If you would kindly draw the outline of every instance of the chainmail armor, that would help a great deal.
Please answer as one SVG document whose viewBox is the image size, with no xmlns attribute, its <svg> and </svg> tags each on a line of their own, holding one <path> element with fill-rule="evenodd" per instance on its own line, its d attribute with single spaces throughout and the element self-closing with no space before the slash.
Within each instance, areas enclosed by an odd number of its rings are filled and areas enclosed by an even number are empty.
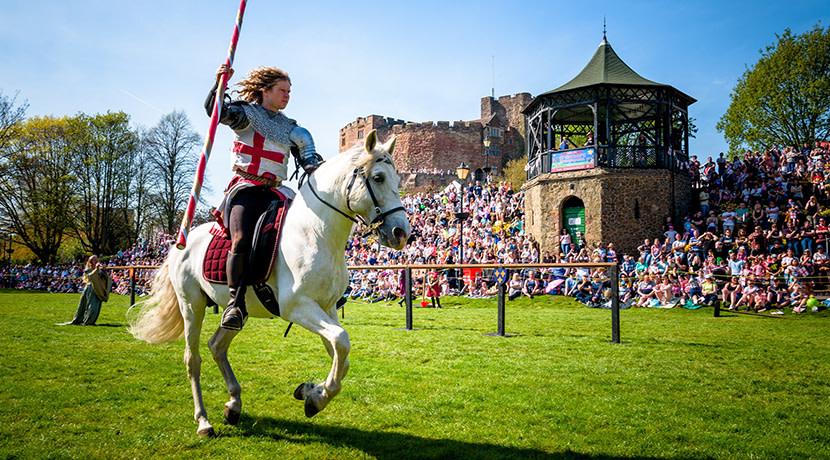
<svg viewBox="0 0 830 460">
<path fill-rule="evenodd" d="M 247 104 L 242 104 L 245 114 L 251 126 L 255 131 L 271 141 L 287 146 L 294 145 L 290 137 L 291 132 L 297 125 L 296 121 L 287 117 L 281 112 L 275 113 L 257 104 L 249 103 Z"/>
</svg>

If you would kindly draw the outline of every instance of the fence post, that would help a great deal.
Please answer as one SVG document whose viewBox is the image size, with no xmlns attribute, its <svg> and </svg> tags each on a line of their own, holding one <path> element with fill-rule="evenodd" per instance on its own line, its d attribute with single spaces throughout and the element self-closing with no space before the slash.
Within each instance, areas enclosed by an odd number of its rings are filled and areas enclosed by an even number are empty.
<svg viewBox="0 0 830 460">
<path fill-rule="evenodd" d="M 619 286 L 618 266 L 614 264 L 609 267 L 609 275 L 611 285 L 612 327 L 612 341 L 610 342 L 620 344 L 620 331 Z"/>
<path fill-rule="evenodd" d="M 129 271 L 130 277 L 130 306 L 131 307 L 135 305 L 135 301 L 136 279 L 136 271 L 135 267 L 131 267 Z"/>
<path fill-rule="evenodd" d="M 412 300 L 412 275 L 411 268 L 407 266 L 405 269 L 405 298 L 406 320 L 406 330 L 413 330 L 413 323 Z"/>
<path fill-rule="evenodd" d="M 485 335 L 497 337 L 511 337 L 514 335 L 507 335 L 505 331 L 505 305 L 506 285 L 508 277 L 508 272 L 502 267 L 500 267 L 494 270 L 493 277 L 498 284 L 497 309 L 497 332 L 484 334 Z"/>
<path fill-rule="evenodd" d="M 505 284 L 503 283 L 499 285 L 498 294 L 498 304 L 497 335 L 501 337 L 505 337 Z"/>
</svg>

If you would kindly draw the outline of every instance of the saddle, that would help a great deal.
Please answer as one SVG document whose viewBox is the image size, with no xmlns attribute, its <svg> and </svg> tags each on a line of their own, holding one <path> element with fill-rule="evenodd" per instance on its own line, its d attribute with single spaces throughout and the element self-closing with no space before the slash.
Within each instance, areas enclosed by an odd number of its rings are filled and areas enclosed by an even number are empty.
<svg viewBox="0 0 830 460">
<path fill-rule="evenodd" d="M 249 283 L 253 288 L 259 299 L 269 312 L 279 316 L 279 306 L 272 290 L 266 283 L 270 276 L 274 267 L 278 252 L 279 243 L 287 211 L 292 200 L 274 200 L 258 220 L 255 229 L 255 236 L 249 258 Z M 215 222 L 209 231 L 213 236 L 208 246 L 203 263 L 203 276 L 206 281 L 216 284 L 227 284 L 227 260 L 232 241 L 226 229 Z"/>
</svg>

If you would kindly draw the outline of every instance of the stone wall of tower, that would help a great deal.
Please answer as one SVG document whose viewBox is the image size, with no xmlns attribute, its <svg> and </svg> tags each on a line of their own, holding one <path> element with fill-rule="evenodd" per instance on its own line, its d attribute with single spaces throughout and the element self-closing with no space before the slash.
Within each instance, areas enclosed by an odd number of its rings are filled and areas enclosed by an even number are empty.
<svg viewBox="0 0 830 460">
<path fill-rule="evenodd" d="M 672 215 L 672 200 L 676 216 L 687 215 L 692 198 L 691 181 L 686 175 L 673 174 L 667 170 L 608 168 L 596 168 L 577 171 L 572 171 L 541 175 L 527 182 L 523 187 L 525 194 L 525 229 L 539 241 L 542 250 L 558 254 L 559 234 L 563 226 L 563 204 L 573 196 L 583 201 L 585 208 L 585 236 L 590 245 L 597 242 L 614 243 L 618 253 L 636 254 L 636 248 L 644 239 L 657 237 L 666 216 Z"/>
<path fill-rule="evenodd" d="M 490 97 L 481 98 L 481 110 L 482 122 L 489 120 L 495 115 L 495 122 L 505 130 L 502 139 L 496 140 L 500 146 L 502 154 L 499 160 L 502 167 L 511 159 L 525 158 L 525 117 L 522 111 L 533 99 L 530 93 L 520 93 L 510 96 L 501 96 L 497 99 Z"/>
</svg>

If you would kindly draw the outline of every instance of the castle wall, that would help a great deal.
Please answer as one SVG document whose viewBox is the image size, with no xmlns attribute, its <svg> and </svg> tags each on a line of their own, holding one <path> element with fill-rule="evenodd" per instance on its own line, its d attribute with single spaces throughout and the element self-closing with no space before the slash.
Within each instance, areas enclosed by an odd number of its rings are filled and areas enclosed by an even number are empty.
<svg viewBox="0 0 830 460">
<path fill-rule="evenodd" d="M 403 125 L 397 125 L 392 128 L 392 135 L 397 138 L 394 159 L 399 170 L 407 171 L 414 170 L 433 170 L 454 171 L 459 164 L 463 162 L 473 170 L 484 166 L 482 135 L 482 125 L 477 122 L 455 122 L 451 124 L 445 121 L 436 122 L 410 123 Z"/>
<path fill-rule="evenodd" d="M 528 92 L 510 96 L 501 96 L 497 100 L 491 97 L 482 98 L 481 102 L 482 120 L 461 121 L 450 122 L 446 121 L 414 123 L 378 115 L 362 116 L 340 129 L 339 151 L 342 152 L 363 141 L 363 137 L 373 130 L 377 130 L 379 138 L 383 143 L 393 136 L 397 138 L 394 156 L 397 169 L 403 172 L 416 171 L 453 171 L 463 162 L 470 167 L 472 172 L 488 169 L 497 175 L 501 174 L 506 158 L 522 158 L 524 154 L 524 135 L 525 125 L 522 111 L 533 98 Z M 488 126 L 501 128 L 502 135 L 491 139 L 491 146 L 498 146 L 501 155 L 485 157 L 483 141 L 486 133 L 482 121 L 490 119 L 492 115 L 497 115 Z M 422 181 L 404 181 L 404 188 L 408 190 L 406 183 L 419 184 L 419 189 L 429 184 L 437 184 L 442 181 L 432 178 Z"/>
<path fill-rule="evenodd" d="M 354 121 L 340 129 L 340 133 L 339 152 L 346 151 L 356 144 L 364 142 L 366 136 L 374 129 L 378 132 L 379 139 L 383 142 L 390 138 L 392 126 L 401 125 L 406 121 L 389 117 L 385 117 L 378 115 L 370 115 L 366 117 L 359 117 Z"/>
<path fill-rule="evenodd" d="M 657 237 L 666 217 L 672 214 L 672 194 L 674 194 L 674 216 L 687 216 L 692 197 L 691 181 L 684 175 L 674 174 L 674 190 L 672 190 L 672 174 L 669 170 L 606 168 L 595 168 L 586 170 L 544 174 L 527 182 L 523 187 L 525 194 L 525 229 L 539 241 L 542 251 L 558 252 L 558 235 L 562 228 L 562 205 L 569 197 L 576 197 L 582 200 L 585 206 L 585 236 L 592 248 L 594 242 L 614 243 L 618 253 L 636 254 L 636 248 L 644 239 Z"/>
</svg>

